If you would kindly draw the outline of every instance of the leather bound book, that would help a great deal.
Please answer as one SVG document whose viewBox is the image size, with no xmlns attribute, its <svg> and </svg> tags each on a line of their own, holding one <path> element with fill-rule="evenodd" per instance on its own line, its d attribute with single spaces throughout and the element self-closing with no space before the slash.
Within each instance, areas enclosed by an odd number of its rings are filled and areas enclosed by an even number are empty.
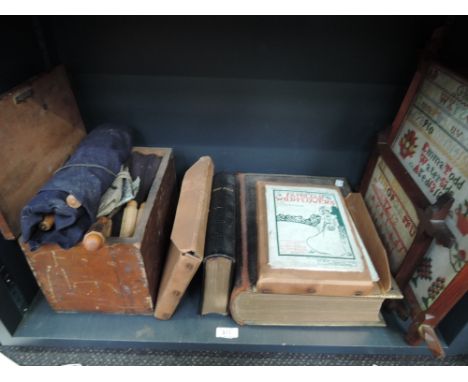
<svg viewBox="0 0 468 382">
<path fill-rule="evenodd" d="M 397 299 L 403 297 L 391 278 L 385 252 L 373 225 L 369 221 L 367 212 L 359 194 L 352 193 L 346 183 L 342 179 L 318 177 L 259 174 L 237 174 L 238 186 L 238 205 L 239 215 L 236 234 L 238 242 L 234 285 L 230 300 L 230 312 L 233 319 L 240 325 L 325 326 L 384 326 L 385 324 L 380 313 L 380 309 L 385 299 Z M 338 185 L 350 214 L 352 220 L 362 237 L 362 241 L 366 248 L 379 276 L 379 280 L 374 282 L 370 294 L 358 296 L 354 295 L 336 296 L 321 295 L 312 290 L 307 293 L 292 291 L 286 293 L 260 289 L 258 283 L 261 278 L 260 262 L 258 254 L 259 243 L 262 239 L 262 229 L 258 227 L 258 189 L 261 183 L 274 183 L 297 184 L 303 186 L 318 185 L 333 186 Z"/>
<path fill-rule="evenodd" d="M 186 171 L 183 179 L 173 227 L 171 234 L 171 240 L 168 255 L 164 269 L 156 304 L 155 317 L 164 320 L 171 318 L 192 279 L 202 262 L 204 255 L 205 239 L 214 169 L 213 163 L 210 157 L 205 156 L 200 158 L 195 164 Z"/>
<path fill-rule="evenodd" d="M 214 177 L 212 190 L 205 249 L 203 284 L 203 293 L 201 311 L 202 315 L 212 313 L 226 315 L 228 311 L 228 302 L 230 293 L 232 277 L 233 265 L 235 261 L 235 250 L 236 240 L 235 235 L 236 213 L 236 178 L 234 174 L 226 173 L 217 173 Z"/>
</svg>

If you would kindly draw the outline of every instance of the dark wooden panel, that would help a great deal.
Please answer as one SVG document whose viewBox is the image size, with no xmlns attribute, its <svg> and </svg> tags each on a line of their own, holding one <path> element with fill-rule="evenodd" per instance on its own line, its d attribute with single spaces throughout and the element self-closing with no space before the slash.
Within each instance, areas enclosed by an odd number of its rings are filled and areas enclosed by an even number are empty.
<svg viewBox="0 0 468 382">
<path fill-rule="evenodd" d="M 6 238 L 11 239 L 20 235 L 20 212 L 23 207 L 60 166 L 74 150 L 85 135 L 83 123 L 65 72 L 64 67 L 57 67 L 52 71 L 18 86 L 0 97 L 0 141 L 2 145 L 0 152 L 0 161 L 2 168 L 0 175 L 0 212 L 3 216 L 0 220 L 0 230 Z"/>
</svg>

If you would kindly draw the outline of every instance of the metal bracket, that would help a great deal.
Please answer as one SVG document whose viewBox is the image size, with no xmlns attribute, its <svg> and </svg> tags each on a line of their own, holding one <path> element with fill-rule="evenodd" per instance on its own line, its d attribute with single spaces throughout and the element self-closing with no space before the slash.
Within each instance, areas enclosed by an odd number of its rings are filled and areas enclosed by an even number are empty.
<svg viewBox="0 0 468 382">
<path fill-rule="evenodd" d="M 33 96 L 34 93 L 32 87 L 26 87 L 28 88 L 24 88 L 16 92 L 15 93 L 13 96 L 13 101 L 16 105 L 24 102 L 29 98 Z"/>
</svg>

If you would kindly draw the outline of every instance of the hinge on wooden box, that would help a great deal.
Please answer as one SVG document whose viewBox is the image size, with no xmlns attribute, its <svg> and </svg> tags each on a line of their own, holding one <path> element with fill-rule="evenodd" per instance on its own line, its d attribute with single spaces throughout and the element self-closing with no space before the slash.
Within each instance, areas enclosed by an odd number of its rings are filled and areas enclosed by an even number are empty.
<svg viewBox="0 0 468 382">
<path fill-rule="evenodd" d="M 17 104 L 24 102 L 29 98 L 33 96 L 33 91 L 32 87 L 26 87 L 28 88 L 24 88 L 16 92 L 15 93 L 13 96 L 13 101 L 16 105 Z"/>
</svg>

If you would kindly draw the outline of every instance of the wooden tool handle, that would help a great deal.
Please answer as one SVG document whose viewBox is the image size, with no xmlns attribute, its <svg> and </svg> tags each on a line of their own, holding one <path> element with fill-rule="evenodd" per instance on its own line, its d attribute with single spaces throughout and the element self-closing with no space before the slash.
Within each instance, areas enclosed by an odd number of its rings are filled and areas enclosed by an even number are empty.
<svg viewBox="0 0 468 382">
<path fill-rule="evenodd" d="M 136 220 L 135 227 L 135 229 L 141 219 L 145 208 L 145 202 L 144 202 L 139 206 Z"/>
<path fill-rule="evenodd" d="M 82 204 L 76 199 L 76 197 L 71 194 L 69 194 L 66 199 L 66 202 L 69 207 L 76 209 L 80 207 L 81 207 Z"/>
<path fill-rule="evenodd" d="M 120 233 L 120 237 L 129 237 L 133 236 L 135 228 L 137 216 L 137 202 L 134 200 L 130 200 L 127 204 L 124 210 L 122 220 Z"/>
<path fill-rule="evenodd" d="M 95 251 L 103 247 L 106 241 L 106 238 L 110 236 L 112 220 L 106 217 L 100 217 L 90 228 L 83 238 L 83 244 L 85 248 L 89 251 Z"/>
<path fill-rule="evenodd" d="M 53 214 L 46 214 L 43 219 L 39 224 L 39 229 L 42 231 L 49 231 L 52 227 L 54 225 L 55 219 L 55 215 Z"/>
</svg>

